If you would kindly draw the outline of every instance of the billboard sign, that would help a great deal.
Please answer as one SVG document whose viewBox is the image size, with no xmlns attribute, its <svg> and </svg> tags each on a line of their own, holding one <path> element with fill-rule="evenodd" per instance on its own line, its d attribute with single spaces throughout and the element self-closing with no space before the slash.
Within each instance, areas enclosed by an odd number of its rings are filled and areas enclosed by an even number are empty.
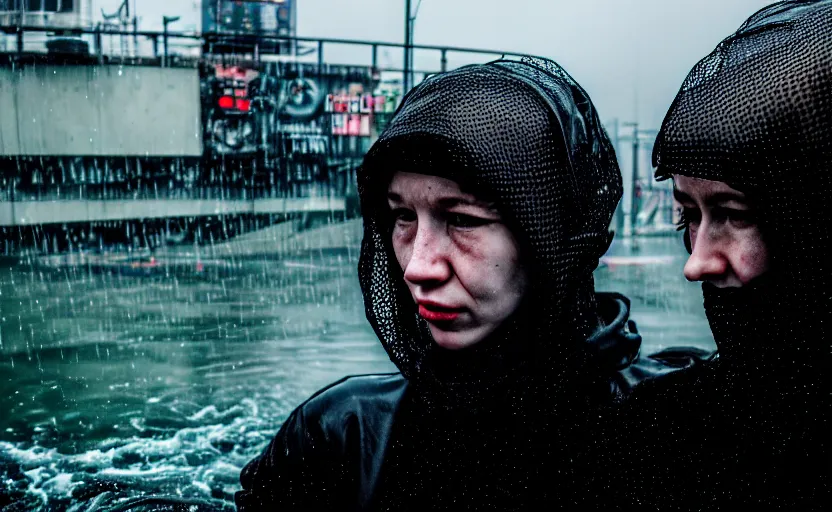
<svg viewBox="0 0 832 512">
<path fill-rule="evenodd" d="M 287 36 L 292 35 L 295 0 L 202 0 L 203 32 L 230 32 L 250 34 L 257 33 L 263 33 Z"/>
</svg>

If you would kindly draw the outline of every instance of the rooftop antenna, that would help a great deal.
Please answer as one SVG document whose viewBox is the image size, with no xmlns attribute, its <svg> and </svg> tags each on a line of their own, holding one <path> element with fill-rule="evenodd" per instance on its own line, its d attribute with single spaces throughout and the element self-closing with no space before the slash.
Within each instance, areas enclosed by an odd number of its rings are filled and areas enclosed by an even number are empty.
<svg viewBox="0 0 832 512">
<path fill-rule="evenodd" d="M 123 0 L 122 4 L 119 7 L 113 14 L 107 14 L 102 7 L 101 12 L 103 20 L 102 26 L 109 28 L 120 28 L 122 32 L 124 32 L 130 24 L 130 13 L 129 0 Z M 120 37 L 122 55 L 126 54 L 126 42 L 123 34 Z"/>
<path fill-rule="evenodd" d="M 105 22 L 114 25 L 125 25 L 129 24 L 130 15 L 129 0 L 124 0 L 117 10 L 112 14 L 106 14 L 103 8 L 101 10 L 102 16 Z M 112 20 L 118 20 L 116 22 Z"/>
</svg>

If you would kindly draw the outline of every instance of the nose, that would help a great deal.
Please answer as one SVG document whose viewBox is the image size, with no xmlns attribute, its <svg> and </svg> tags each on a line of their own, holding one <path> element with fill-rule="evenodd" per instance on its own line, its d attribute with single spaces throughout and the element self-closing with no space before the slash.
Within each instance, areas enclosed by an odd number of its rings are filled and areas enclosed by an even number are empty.
<svg viewBox="0 0 832 512">
<path fill-rule="evenodd" d="M 446 234 L 436 226 L 420 222 L 413 243 L 409 257 L 405 262 L 404 269 L 404 279 L 411 284 L 423 286 L 435 286 L 448 280 L 452 273 L 449 258 L 449 241 Z"/>
<path fill-rule="evenodd" d="M 691 238 L 692 252 L 685 265 L 683 273 L 688 281 L 718 281 L 724 279 L 729 267 L 727 259 L 718 239 L 713 239 L 707 231 L 707 225 L 703 224 L 696 232 L 691 232 Z"/>
</svg>

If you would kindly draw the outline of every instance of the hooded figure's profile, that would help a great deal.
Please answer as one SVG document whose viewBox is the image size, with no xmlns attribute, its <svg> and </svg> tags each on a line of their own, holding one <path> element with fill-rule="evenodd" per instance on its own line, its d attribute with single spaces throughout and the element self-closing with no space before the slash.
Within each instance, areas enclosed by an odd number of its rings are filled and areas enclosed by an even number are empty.
<svg viewBox="0 0 832 512">
<path fill-rule="evenodd" d="M 695 357 L 671 353 L 639 359 L 640 338 L 629 318 L 629 300 L 618 294 L 596 294 L 592 274 L 610 242 L 609 224 L 622 192 L 621 176 L 612 146 L 585 91 L 558 64 L 537 58 L 468 66 L 428 78 L 407 95 L 387 128 L 369 150 L 357 176 L 365 232 L 358 269 L 368 319 L 400 374 L 349 377 L 324 389 L 293 411 L 264 453 L 244 469 L 237 504 L 242 511 L 274 507 L 335 507 L 352 510 L 527 509 L 535 504 L 548 502 L 564 506 L 583 500 L 574 464 L 589 442 L 600 413 L 626 397 L 636 382 L 692 364 Z"/>
<path fill-rule="evenodd" d="M 691 254 L 684 271 L 689 280 L 703 281 L 704 306 L 719 352 L 715 360 L 646 384 L 634 393 L 607 439 L 617 453 L 617 477 L 601 479 L 601 485 L 620 483 L 618 499 L 649 509 L 734 510 L 742 507 L 799 510 L 829 510 L 832 505 L 832 457 L 829 448 L 830 382 L 832 348 L 829 315 L 832 307 L 832 138 L 832 1 L 780 1 L 757 12 L 692 69 L 666 116 L 653 150 L 657 179 L 673 178 L 676 198 L 682 204 L 685 243 Z"/>
</svg>

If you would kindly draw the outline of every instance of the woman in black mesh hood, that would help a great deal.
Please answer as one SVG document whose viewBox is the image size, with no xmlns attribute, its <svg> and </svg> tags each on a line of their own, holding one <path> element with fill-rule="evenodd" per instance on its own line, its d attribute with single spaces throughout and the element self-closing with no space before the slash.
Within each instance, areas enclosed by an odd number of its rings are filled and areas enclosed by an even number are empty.
<svg viewBox="0 0 832 512">
<path fill-rule="evenodd" d="M 649 504 L 658 509 L 733 509 L 738 506 L 831 509 L 832 458 L 828 448 L 830 400 L 830 312 L 832 308 L 832 210 L 829 206 L 832 195 L 832 0 L 779 2 L 757 12 L 692 70 L 666 116 L 653 153 L 657 179 L 672 178 L 684 212 L 685 243 L 692 254 L 685 271 L 689 279 L 703 281 L 704 306 L 718 349 L 718 357 L 703 365 L 648 383 L 637 391 L 625 409 L 626 440 L 611 443 L 622 449 L 615 467 L 629 478 L 605 479 L 622 483 L 621 493 L 642 506 Z M 642 471 L 631 471 L 636 460 Z"/>
<path fill-rule="evenodd" d="M 386 130 L 370 149 L 357 176 L 364 223 L 364 237 L 358 271 L 368 319 L 401 374 L 349 378 L 324 389 L 292 413 L 263 455 L 245 468 L 237 504 L 243 510 L 282 504 L 367 510 L 520 509 L 549 500 L 564 507 L 578 500 L 573 463 L 585 447 L 600 411 L 625 396 L 636 381 L 671 370 L 666 357 L 638 361 L 640 338 L 628 320 L 629 302 L 618 294 L 595 294 L 592 273 L 612 238 L 607 229 L 621 193 L 621 178 L 612 146 L 586 93 L 554 62 L 526 59 L 469 66 L 427 79 L 408 94 Z M 682 356 L 672 362 L 683 365 L 689 361 Z"/>
</svg>

